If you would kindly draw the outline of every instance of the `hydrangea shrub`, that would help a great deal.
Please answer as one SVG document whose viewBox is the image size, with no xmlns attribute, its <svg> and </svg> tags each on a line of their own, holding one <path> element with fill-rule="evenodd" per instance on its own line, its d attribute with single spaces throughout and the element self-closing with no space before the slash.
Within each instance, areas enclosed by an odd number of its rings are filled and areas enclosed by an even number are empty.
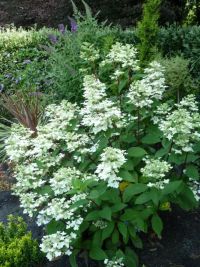
<svg viewBox="0 0 200 267">
<path fill-rule="evenodd" d="M 138 265 L 138 259 L 134 249 L 142 247 L 141 232 L 147 233 L 151 228 L 160 238 L 162 233 L 163 225 L 160 215 L 161 211 L 170 209 L 172 204 L 176 204 L 187 210 L 197 207 L 199 198 L 199 186 L 198 177 L 200 142 L 200 116 L 194 95 L 190 95 L 184 98 L 178 103 L 163 103 L 162 98 L 166 89 L 164 74 L 164 70 L 160 64 L 154 61 L 143 71 L 140 68 L 136 49 L 130 45 L 118 43 L 114 44 L 107 55 L 103 56 L 90 44 L 84 42 L 80 56 L 83 62 L 81 70 L 84 74 L 83 87 L 85 100 L 81 107 L 63 100 L 59 105 L 52 104 L 48 106 L 40 123 L 37 128 L 37 135 L 21 125 L 13 123 L 11 134 L 6 141 L 6 151 L 10 161 L 15 163 L 15 171 L 16 183 L 14 189 L 15 194 L 19 196 L 24 212 L 32 216 L 36 216 L 38 225 L 45 225 L 46 233 L 42 240 L 41 248 L 46 254 L 48 259 L 52 260 L 64 254 L 70 256 L 71 267 L 77 266 L 75 258 L 82 252 L 86 253 L 91 259 L 96 260 L 109 267 L 120 266 L 134 267 Z"/>
</svg>

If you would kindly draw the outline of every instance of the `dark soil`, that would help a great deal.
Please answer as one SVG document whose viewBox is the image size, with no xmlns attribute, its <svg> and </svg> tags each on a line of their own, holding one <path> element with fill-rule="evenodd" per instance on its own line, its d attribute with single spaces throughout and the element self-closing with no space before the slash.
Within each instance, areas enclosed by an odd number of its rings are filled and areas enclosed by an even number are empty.
<svg viewBox="0 0 200 267">
<path fill-rule="evenodd" d="M 147 267 L 200 267 L 200 210 L 191 212 L 187 212 L 177 209 L 172 212 L 164 214 L 163 218 L 164 222 L 164 231 L 162 239 L 160 240 L 145 237 L 144 248 L 143 250 L 139 252 L 141 265 L 143 264 Z M 22 209 L 19 206 L 19 202 L 17 198 L 11 195 L 9 191 L 0 192 L 0 221 L 5 222 L 7 215 L 11 214 L 23 216 L 28 225 L 28 229 L 32 231 L 34 238 L 40 239 L 42 235 L 42 229 L 37 227 L 34 221 L 27 216 L 23 215 Z M 64 257 L 56 262 L 46 263 L 45 267 L 65 267 L 69 266 L 68 260 Z M 87 265 L 81 261 L 79 265 L 81 267 L 86 267 Z M 95 267 L 95 263 L 90 263 L 88 267 Z"/>
</svg>

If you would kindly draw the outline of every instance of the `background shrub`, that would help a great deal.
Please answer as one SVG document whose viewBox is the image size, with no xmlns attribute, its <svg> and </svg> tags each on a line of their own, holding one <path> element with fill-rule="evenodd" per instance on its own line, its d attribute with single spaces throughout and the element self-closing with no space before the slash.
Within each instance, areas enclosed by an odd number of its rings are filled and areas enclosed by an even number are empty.
<svg viewBox="0 0 200 267">
<path fill-rule="evenodd" d="M 167 99 L 173 99 L 175 98 L 177 102 L 181 102 L 180 101 L 183 97 L 189 93 L 192 93 L 197 94 L 200 85 L 197 79 L 193 79 L 193 78 L 190 73 L 189 68 L 190 61 L 180 56 L 177 56 L 169 58 L 163 59 L 160 60 L 161 64 L 165 67 L 165 72 L 166 84 L 168 85 L 168 89 L 166 95 Z"/>
<path fill-rule="evenodd" d="M 190 62 L 189 66 L 191 70 L 191 72 L 195 77 L 199 77 L 200 75 L 200 45 L 199 47 L 200 39 L 200 27 L 198 26 L 189 26 L 181 27 L 176 25 L 172 25 L 166 28 L 161 28 L 159 32 L 158 45 L 159 51 L 165 56 L 174 56 L 178 54 L 182 54 L 184 58 L 188 59 Z"/>
<path fill-rule="evenodd" d="M 8 217 L 8 221 L 7 225 L 0 222 L 0 267 L 31 267 L 35 266 L 42 261 L 43 257 L 39 249 L 39 246 L 36 240 L 33 240 L 30 232 L 27 232 L 27 226 L 21 217 L 15 217 L 11 215 Z"/>
<path fill-rule="evenodd" d="M 8 92 L 6 93 L 14 92 L 19 90 L 23 90 L 27 91 L 27 89 L 34 86 L 35 90 L 45 91 L 48 86 L 48 83 L 45 78 L 46 74 L 46 60 L 48 57 L 48 53 L 46 49 L 45 51 L 46 46 L 50 44 L 48 37 L 48 35 L 52 30 L 44 28 L 37 31 L 34 27 L 28 30 L 25 30 L 21 28 L 17 29 L 14 26 L 9 28 L 0 28 L 0 77 L 1 91 Z"/>
<path fill-rule="evenodd" d="M 152 59 L 153 55 L 155 51 L 156 41 L 159 29 L 158 22 L 158 21 L 160 14 L 160 10 L 161 0 L 147 0 L 143 7 L 143 16 L 141 22 L 138 23 L 137 32 L 138 37 L 140 42 L 138 48 L 139 46 L 139 53 L 140 59 L 143 63 L 147 62 Z"/>
</svg>

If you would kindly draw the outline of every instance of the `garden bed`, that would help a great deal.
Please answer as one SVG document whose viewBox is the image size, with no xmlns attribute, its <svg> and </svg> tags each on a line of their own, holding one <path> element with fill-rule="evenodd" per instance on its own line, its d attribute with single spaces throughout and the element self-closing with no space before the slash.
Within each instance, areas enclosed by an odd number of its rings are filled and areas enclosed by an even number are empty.
<svg viewBox="0 0 200 267">
<path fill-rule="evenodd" d="M 163 218 L 165 227 L 162 240 L 153 239 L 153 237 L 149 238 L 145 238 L 144 249 L 140 254 L 140 262 L 146 265 L 145 267 L 200 267 L 200 241 L 199 237 L 200 227 L 200 209 L 192 212 L 186 212 L 179 210 L 175 210 L 170 213 L 164 214 Z M 17 197 L 11 195 L 11 191 L 2 191 L 0 194 L 0 221 L 5 222 L 7 215 L 11 214 L 23 216 L 28 225 L 29 230 L 33 232 L 33 237 L 40 239 L 42 234 L 42 229 L 37 227 L 34 221 L 27 216 L 23 215 L 23 211 L 19 206 L 19 202 Z M 66 259 L 62 258 L 61 260 L 47 264 L 48 267 L 66 267 Z M 87 266 L 81 263 L 81 267 Z M 91 264 L 89 266 L 93 267 L 95 265 Z"/>
</svg>

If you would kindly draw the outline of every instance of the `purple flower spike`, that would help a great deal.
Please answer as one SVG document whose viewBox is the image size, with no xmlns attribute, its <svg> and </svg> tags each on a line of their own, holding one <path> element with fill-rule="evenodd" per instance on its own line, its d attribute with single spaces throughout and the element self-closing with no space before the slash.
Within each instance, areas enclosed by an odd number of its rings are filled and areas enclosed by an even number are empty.
<svg viewBox="0 0 200 267">
<path fill-rule="evenodd" d="M 61 34 L 65 34 L 66 31 L 65 28 L 64 24 L 59 24 L 58 27 L 58 29 Z"/>
<path fill-rule="evenodd" d="M 58 37 L 52 34 L 49 34 L 48 37 L 52 44 L 56 44 L 58 40 L 57 38 Z"/>
<path fill-rule="evenodd" d="M 71 28 L 71 32 L 77 32 L 78 28 L 77 22 L 72 18 L 70 17 L 68 17 L 70 21 Z"/>
</svg>

